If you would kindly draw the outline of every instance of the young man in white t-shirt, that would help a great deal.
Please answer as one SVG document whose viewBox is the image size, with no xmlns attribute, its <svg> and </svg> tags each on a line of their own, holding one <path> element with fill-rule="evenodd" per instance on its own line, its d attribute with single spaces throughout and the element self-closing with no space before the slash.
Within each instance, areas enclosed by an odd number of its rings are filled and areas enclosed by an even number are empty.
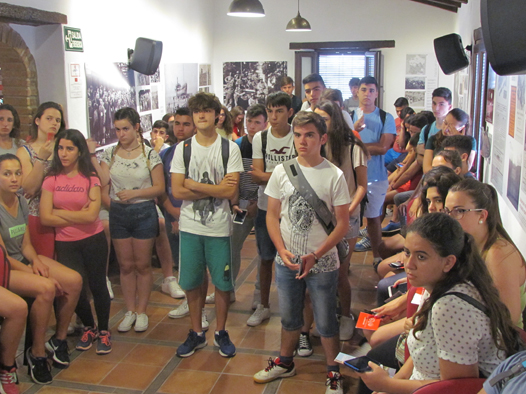
<svg viewBox="0 0 526 394">
<path fill-rule="evenodd" d="M 175 198 L 183 200 L 180 213 L 180 285 L 186 293 L 192 326 L 187 339 L 177 350 L 178 357 L 189 357 L 197 350 L 207 345 L 202 326 L 202 309 L 204 305 L 206 293 L 202 288 L 203 279 L 208 267 L 215 289 L 217 328 L 214 344 L 219 347 L 219 353 L 225 357 L 233 357 L 236 351 L 225 328 L 230 299 L 230 293 L 234 287 L 231 266 L 230 238 L 232 231 L 232 218 L 229 201 L 238 193 L 239 173 L 243 171 L 241 156 L 238 146 L 234 142 L 225 140 L 218 135 L 215 128 L 222 106 L 214 94 L 200 92 L 189 99 L 188 106 L 191 110 L 197 134 L 190 139 L 177 145 L 172 163 L 171 172 L 172 193 Z"/>
<path fill-rule="evenodd" d="M 320 149 L 327 140 L 327 130 L 324 119 L 317 113 L 302 111 L 297 114 L 293 122 L 295 145 L 299 156 L 294 160 L 319 199 L 323 201 L 333 214 L 336 221 L 335 229 L 328 235 L 320 223 L 313 208 L 294 187 L 285 171 L 284 164 L 277 166 L 269 180 L 265 192 L 268 197 L 267 226 L 269 234 L 277 249 L 276 264 L 276 277 L 282 326 L 279 358 L 271 360 L 269 366 L 254 375 L 254 380 L 258 383 L 266 383 L 276 379 L 296 375 L 293 357 L 303 323 L 303 310 L 305 293 L 308 288 L 313 307 L 316 325 L 320 334 L 327 365 L 327 394 L 343 394 L 342 381 L 338 364 L 334 361 L 339 351 L 338 322 L 336 316 L 336 297 L 338 278 L 339 260 L 336 245 L 346 235 L 349 224 L 349 207 L 351 201 L 343 172 L 321 156 Z M 304 273 L 298 272 L 300 268 L 296 258 L 301 258 Z"/>
<path fill-rule="evenodd" d="M 280 91 L 269 95 L 266 102 L 268 121 L 271 125 L 268 130 L 262 131 L 255 135 L 252 143 L 253 153 L 253 161 L 251 174 L 253 181 L 259 185 L 258 196 L 258 211 L 255 222 L 256 239 L 258 251 L 260 258 L 259 274 L 254 295 L 255 312 L 247 321 L 248 326 L 257 326 L 270 317 L 269 297 L 272 278 L 272 267 L 276 253 L 276 249 L 269 236 L 266 225 L 267 197 L 264 192 L 267 182 L 276 166 L 296 156 L 291 127 L 288 123 L 288 118 L 292 116 L 291 99 L 286 93 Z"/>
</svg>

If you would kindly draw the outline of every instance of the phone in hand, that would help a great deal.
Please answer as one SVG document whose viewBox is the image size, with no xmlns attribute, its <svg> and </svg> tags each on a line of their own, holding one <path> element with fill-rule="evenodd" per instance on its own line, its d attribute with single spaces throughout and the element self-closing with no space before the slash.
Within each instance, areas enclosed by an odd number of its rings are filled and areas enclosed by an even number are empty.
<svg viewBox="0 0 526 394">
<path fill-rule="evenodd" d="M 291 263 L 299 265 L 298 275 L 296 276 L 301 276 L 304 272 L 304 264 L 302 259 L 301 256 L 297 255 L 296 255 L 291 259 Z"/>
<path fill-rule="evenodd" d="M 237 224 L 243 224 L 247 214 L 247 210 L 242 210 L 242 212 L 236 212 L 236 213 L 234 217 L 233 222 Z"/>
<path fill-rule="evenodd" d="M 368 362 L 371 361 L 378 365 L 380 364 L 376 361 L 367 356 L 362 356 L 349 360 L 345 361 L 344 364 L 357 372 L 363 373 L 364 372 L 373 370 L 369 367 Z"/>
<path fill-rule="evenodd" d="M 389 265 L 391 268 L 398 269 L 404 269 L 404 264 L 400 261 L 396 261 L 398 262 L 389 263 Z"/>
<path fill-rule="evenodd" d="M 47 138 L 46 142 L 53 141 L 54 137 L 55 139 L 55 134 L 51 132 L 48 132 L 47 134 Z"/>
</svg>

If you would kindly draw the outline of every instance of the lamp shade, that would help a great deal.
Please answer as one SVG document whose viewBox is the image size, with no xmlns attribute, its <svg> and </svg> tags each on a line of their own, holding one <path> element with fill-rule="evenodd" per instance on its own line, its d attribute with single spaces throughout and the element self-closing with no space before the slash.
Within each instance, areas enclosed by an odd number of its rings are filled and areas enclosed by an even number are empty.
<svg viewBox="0 0 526 394">
<path fill-rule="evenodd" d="M 229 7 L 227 15 L 231 16 L 246 17 L 264 17 L 265 13 L 262 5 L 259 0 L 233 0 Z"/>
<path fill-rule="evenodd" d="M 286 31 L 298 32 L 305 31 L 312 31 L 311 27 L 309 23 L 305 18 L 301 17 L 300 13 L 298 12 L 297 16 L 289 21 L 286 28 Z"/>
</svg>

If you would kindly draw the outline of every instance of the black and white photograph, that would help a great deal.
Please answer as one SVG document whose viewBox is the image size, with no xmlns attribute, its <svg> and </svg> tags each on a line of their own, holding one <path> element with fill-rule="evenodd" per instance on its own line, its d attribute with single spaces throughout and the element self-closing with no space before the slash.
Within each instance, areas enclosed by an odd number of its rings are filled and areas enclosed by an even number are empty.
<svg viewBox="0 0 526 394">
<path fill-rule="evenodd" d="M 152 110 L 160 109 L 159 108 L 159 98 L 158 87 L 154 85 L 152 85 L 150 90 L 151 92 L 151 100 Z"/>
<path fill-rule="evenodd" d="M 510 141 L 509 144 L 509 162 L 508 175 L 507 196 L 509 200 L 515 208 L 518 211 L 519 199 L 522 163 L 522 157 L 521 146 L 513 141 Z"/>
<path fill-rule="evenodd" d="M 423 90 L 426 88 L 425 83 L 425 77 L 406 77 L 405 80 L 405 89 L 418 90 Z"/>
<path fill-rule="evenodd" d="M 280 78 L 287 75 L 287 61 L 282 61 L 278 62 L 272 61 L 267 62 L 227 62 L 223 63 L 223 85 L 224 97 L 223 104 L 230 110 L 236 106 L 240 106 L 246 110 L 251 105 L 259 103 L 264 105 L 267 95 L 280 89 L 277 84 Z"/>
<path fill-rule="evenodd" d="M 418 107 L 425 107 L 425 91 L 405 91 L 405 96 L 408 100 L 409 101 L 409 105 L 413 108 Z"/>
<path fill-rule="evenodd" d="M 199 92 L 204 92 L 209 93 L 210 91 L 210 87 L 206 86 L 207 87 L 201 87 L 199 88 Z"/>
<path fill-rule="evenodd" d="M 96 140 L 99 145 L 104 146 L 118 141 L 113 126 L 113 120 L 115 112 L 119 109 L 125 107 L 137 108 L 134 76 L 135 72 L 128 69 L 127 63 L 109 63 L 93 64 L 87 63 L 85 67 L 86 71 L 87 101 L 87 109 L 89 116 L 89 133 L 90 137 Z"/>
<path fill-rule="evenodd" d="M 159 83 L 161 79 L 160 76 L 160 72 L 159 67 L 156 72 L 152 75 L 150 77 L 150 82 L 153 83 Z"/>
<path fill-rule="evenodd" d="M 406 55 L 406 75 L 426 75 L 426 55 L 420 54 L 413 55 Z"/>
<path fill-rule="evenodd" d="M 199 67 L 199 86 L 207 86 L 211 85 L 211 65 L 209 64 L 200 64 Z"/>
<path fill-rule="evenodd" d="M 198 89 L 198 63 L 177 63 L 175 64 L 165 64 L 165 83 L 165 98 L 166 112 L 175 112 L 178 108 L 187 106 L 188 100 L 193 94 L 197 93 Z"/>
<path fill-rule="evenodd" d="M 152 118 L 152 114 L 148 114 L 140 117 L 140 123 L 143 134 L 144 133 L 150 132 L 152 129 L 152 125 L 153 123 Z"/>
<path fill-rule="evenodd" d="M 524 113 L 526 105 L 526 75 L 519 75 L 518 77 L 517 92 L 517 112 L 520 113 Z"/>
<path fill-rule="evenodd" d="M 142 74 L 135 72 L 137 80 L 136 84 L 137 86 L 141 86 L 150 85 L 150 76 Z"/>
<path fill-rule="evenodd" d="M 139 92 L 139 112 L 151 111 L 152 107 L 151 93 L 150 89 L 141 89 Z"/>
</svg>

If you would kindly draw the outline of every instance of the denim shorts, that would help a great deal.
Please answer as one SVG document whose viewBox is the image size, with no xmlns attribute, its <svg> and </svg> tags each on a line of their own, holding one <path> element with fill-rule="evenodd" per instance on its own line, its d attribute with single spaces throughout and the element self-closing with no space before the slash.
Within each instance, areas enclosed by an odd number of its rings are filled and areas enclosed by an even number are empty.
<svg viewBox="0 0 526 394">
<path fill-rule="evenodd" d="M 270 261 L 274 260 L 277 252 L 277 250 L 272 241 L 270 237 L 267 229 L 266 220 L 267 211 L 258 209 L 257 214 L 255 221 L 255 226 L 256 240 L 258 252 L 261 260 L 265 260 Z"/>
<path fill-rule="evenodd" d="M 348 240 L 350 239 L 357 238 L 359 235 L 360 223 L 360 219 L 359 215 L 357 216 L 350 216 L 349 219 L 349 227 L 347 232 L 344 238 Z"/>
<path fill-rule="evenodd" d="M 149 201 L 133 204 L 124 204 L 112 201 L 110 206 L 109 219 L 110 234 L 113 239 L 125 239 L 129 238 L 142 239 L 149 239 L 157 237 L 159 233 L 159 229 L 158 218 L 154 201 Z"/>
<path fill-rule="evenodd" d="M 293 331 L 298 330 L 304 325 L 303 314 L 305 292 L 308 288 L 312 303 L 315 323 L 319 332 L 322 337 L 332 337 L 338 334 L 339 330 L 339 326 L 336 314 L 337 301 L 336 297 L 338 281 L 338 270 L 307 275 L 304 279 L 300 280 L 296 279 L 297 271 L 291 270 L 285 266 L 275 263 L 276 268 L 275 272 L 282 327 L 287 331 Z"/>
<path fill-rule="evenodd" d="M 366 205 L 364 215 L 367 218 L 374 218 L 378 217 L 382 215 L 383 205 L 385 201 L 385 197 L 389 184 L 388 180 L 382 181 L 368 182 L 368 188 L 367 192 L 368 202 Z"/>
</svg>

